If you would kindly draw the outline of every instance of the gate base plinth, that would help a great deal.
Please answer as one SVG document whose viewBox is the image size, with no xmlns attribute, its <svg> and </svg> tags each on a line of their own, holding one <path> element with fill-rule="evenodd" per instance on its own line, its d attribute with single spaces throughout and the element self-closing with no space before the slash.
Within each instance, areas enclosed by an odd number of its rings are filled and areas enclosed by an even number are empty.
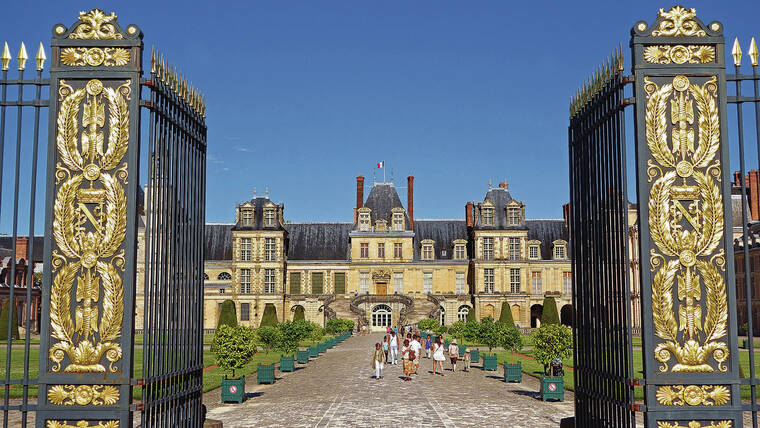
<svg viewBox="0 0 760 428">
<path fill-rule="evenodd" d="M 561 419 L 560 424 L 560 428 L 575 428 L 575 418 L 573 417 L 569 417 Z"/>
<path fill-rule="evenodd" d="M 223 426 L 223 422 L 218 420 L 208 419 L 207 418 L 204 422 L 203 428 L 222 428 Z"/>
</svg>

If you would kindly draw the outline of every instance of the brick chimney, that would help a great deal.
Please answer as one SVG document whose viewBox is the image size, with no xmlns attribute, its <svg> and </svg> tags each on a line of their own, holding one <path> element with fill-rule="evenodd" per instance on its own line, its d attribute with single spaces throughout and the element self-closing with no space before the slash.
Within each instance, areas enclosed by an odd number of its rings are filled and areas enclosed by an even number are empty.
<svg viewBox="0 0 760 428">
<path fill-rule="evenodd" d="M 569 202 L 563 205 L 563 214 L 564 220 L 566 227 L 569 227 L 570 214 L 570 204 Z"/>
<path fill-rule="evenodd" d="M 16 242 L 16 253 L 15 258 L 22 258 L 26 260 L 28 257 L 28 249 L 29 237 L 17 237 Z"/>
<path fill-rule="evenodd" d="M 468 227 L 473 227 L 474 223 L 473 218 L 473 203 L 471 202 L 467 202 L 466 207 L 466 223 Z"/>
<path fill-rule="evenodd" d="M 505 181 L 503 181 L 499 183 L 499 188 L 502 188 L 506 190 L 508 189 L 508 183 Z"/>
<path fill-rule="evenodd" d="M 735 171 L 734 174 L 734 186 L 738 186 L 737 187 L 741 185 L 740 180 L 740 173 L 739 171 Z"/>
<path fill-rule="evenodd" d="M 413 231 L 414 227 L 413 203 L 413 186 L 414 176 L 410 174 L 407 179 L 408 180 L 407 193 L 408 199 L 407 208 L 408 214 L 410 221 L 410 226 Z"/>
<path fill-rule="evenodd" d="M 750 204 L 751 219 L 754 221 L 760 220 L 760 172 L 757 170 L 750 170 L 748 174 L 748 181 L 747 179 L 749 206 Z"/>
<path fill-rule="evenodd" d="M 358 209 L 363 207 L 363 200 L 364 180 L 364 176 L 360 175 L 356 177 L 356 206 L 354 210 L 354 222 L 356 223 L 358 220 Z"/>
</svg>

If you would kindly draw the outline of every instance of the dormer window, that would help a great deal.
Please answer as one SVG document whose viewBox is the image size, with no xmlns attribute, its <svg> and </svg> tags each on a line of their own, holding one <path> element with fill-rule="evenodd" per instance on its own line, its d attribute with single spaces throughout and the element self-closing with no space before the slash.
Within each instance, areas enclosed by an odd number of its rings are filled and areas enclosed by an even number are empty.
<svg viewBox="0 0 760 428">
<path fill-rule="evenodd" d="M 465 243 L 466 241 L 459 243 L 455 243 L 454 248 L 454 258 L 458 260 L 462 260 L 466 259 L 466 250 Z"/>
<path fill-rule="evenodd" d="M 394 209 L 392 220 L 392 227 L 393 231 L 404 231 L 404 212 L 400 209 Z"/>
<path fill-rule="evenodd" d="M 508 208 L 508 224 L 511 226 L 516 226 L 521 224 L 521 211 L 519 207 L 512 207 Z"/>
<path fill-rule="evenodd" d="M 271 208 L 266 208 L 265 211 L 264 217 L 266 227 L 274 227 L 275 225 L 275 210 L 272 206 Z"/>
<path fill-rule="evenodd" d="M 358 221 L 359 225 L 359 231 L 370 231 L 370 210 L 367 208 L 362 208 L 359 213 L 359 217 Z"/>
<path fill-rule="evenodd" d="M 566 241 L 561 240 L 553 241 L 554 247 L 553 246 L 554 252 L 554 259 L 558 260 L 565 259 L 567 258 L 566 253 Z"/>
<path fill-rule="evenodd" d="M 494 224 L 494 208 L 492 207 L 484 207 L 482 210 L 483 225 L 486 226 L 493 226 Z"/>
<path fill-rule="evenodd" d="M 529 247 L 529 257 L 531 260 L 535 260 L 539 259 L 539 245 L 531 244 Z"/>
<path fill-rule="evenodd" d="M 425 240 L 422 244 L 422 259 L 425 260 L 434 260 L 434 242 L 431 240 Z"/>
<path fill-rule="evenodd" d="M 242 214 L 241 225 L 244 226 L 253 226 L 253 211 L 252 209 L 244 208 L 246 209 L 242 209 Z"/>
</svg>

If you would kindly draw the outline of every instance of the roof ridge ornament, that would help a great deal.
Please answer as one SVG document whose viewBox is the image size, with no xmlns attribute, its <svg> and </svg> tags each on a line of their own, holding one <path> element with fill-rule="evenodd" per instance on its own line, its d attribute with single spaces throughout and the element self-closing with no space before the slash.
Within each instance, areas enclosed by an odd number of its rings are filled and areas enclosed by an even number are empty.
<svg viewBox="0 0 760 428">
<path fill-rule="evenodd" d="M 69 35 L 69 39 L 96 39 L 100 40 L 115 39 L 123 39 L 123 35 L 118 32 L 115 24 L 117 17 L 113 11 L 110 15 L 106 15 L 102 10 L 96 8 L 87 12 L 81 11 L 79 15 L 79 24 L 73 32 Z"/>
<path fill-rule="evenodd" d="M 681 6 L 675 6 L 667 12 L 662 8 L 658 11 L 658 18 L 662 18 L 657 29 L 652 31 L 651 36 L 656 37 L 658 36 L 663 37 L 691 36 L 706 37 L 706 32 L 700 28 L 699 23 L 693 18 L 696 18 L 696 12 L 695 8 L 687 9 Z"/>
</svg>

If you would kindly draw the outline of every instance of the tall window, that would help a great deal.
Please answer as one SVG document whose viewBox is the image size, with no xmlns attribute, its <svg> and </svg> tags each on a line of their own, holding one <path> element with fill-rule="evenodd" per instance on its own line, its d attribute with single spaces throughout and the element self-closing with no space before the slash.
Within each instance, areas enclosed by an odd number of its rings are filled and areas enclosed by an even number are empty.
<svg viewBox="0 0 760 428">
<path fill-rule="evenodd" d="M 520 243 L 520 238 L 511 237 L 509 240 L 509 260 L 520 260 L 520 252 L 521 248 Z"/>
<path fill-rule="evenodd" d="M 568 295 L 572 295 L 572 273 L 570 272 L 564 272 L 562 273 L 563 283 L 563 290 L 564 294 Z"/>
<path fill-rule="evenodd" d="M 385 244 L 383 243 L 378 243 L 377 252 L 377 257 L 381 259 L 384 258 L 385 258 Z"/>
<path fill-rule="evenodd" d="M 521 224 L 520 223 L 521 217 L 520 212 L 520 208 L 516 207 L 510 207 L 512 208 L 508 208 L 508 224 L 512 226 Z"/>
<path fill-rule="evenodd" d="M 491 237 L 485 237 L 487 238 L 483 238 L 482 244 L 483 248 L 483 259 L 486 260 L 493 260 L 493 238 Z"/>
<path fill-rule="evenodd" d="M 432 260 L 434 259 L 433 252 L 433 245 L 429 244 L 425 244 L 427 245 L 423 245 L 423 259 L 426 260 Z"/>
<path fill-rule="evenodd" d="M 456 275 L 456 293 L 459 294 L 464 294 L 466 293 L 465 288 L 465 273 L 463 272 L 457 272 Z"/>
<path fill-rule="evenodd" d="M 240 277 L 241 285 L 240 289 L 242 294 L 249 294 L 251 291 L 251 270 L 246 268 L 240 270 Z"/>
<path fill-rule="evenodd" d="M 455 259 L 457 259 L 462 260 L 466 258 L 466 253 L 465 246 L 461 244 L 457 244 L 455 247 Z"/>
<path fill-rule="evenodd" d="M 267 227 L 271 227 L 275 226 L 275 211 L 273 208 L 269 208 L 265 210 L 265 226 Z"/>
<path fill-rule="evenodd" d="M 432 293 L 433 287 L 433 273 L 431 272 L 424 272 L 423 275 L 423 293 L 428 294 Z"/>
<path fill-rule="evenodd" d="M 484 293 L 494 293 L 494 268 L 484 268 Z"/>
<path fill-rule="evenodd" d="M 370 227 L 370 217 L 369 213 L 361 213 L 359 216 L 359 230 L 362 231 L 369 231 Z"/>
<path fill-rule="evenodd" d="M 555 259 L 565 259 L 565 246 L 561 244 L 557 244 L 554 248 L 555 255 Z"/>
<path fill-rule="evenodd" d="M 275 259 L 275 254 L 276 242 L 275 238 L 265 238 L 265 260 L 268 261 L 274 261 Z"/>
<path fill-rule="evenodd" d="M 369 256 L 369 244 L 367 243 L 360 243 L 360 258 L 368 258 Z"/>
<path fill-rule="evenodd" d="M 265 288 L 264 293 L 270 294 L 275 292 L 275 269 L 265 269 L 264 288 Z"/>
<path fill-rule="evenodd" d="M 240 244 L 241 248 L 240 253 L 240 261 L 251 261 L 251 238 L 241 238 Z"/>
<path fill-rule="evenodd" d="M 537 271 L 535 271 L 531 273 L 532 294 L 541 294 L 542 292 L 542 285 L 541 272 Z"/>
<path fill-rule="evenodd" d="M 345 273 L 334 273 L 334 294 L 344 294 L 346 293 L 345 286 Z"/>
<path fill-rule="evenodd" d="M 402 248 L 402 243 L 394 243 L 394 258 L 401 258 L 403 257 Z"/>
<path fill-rule="evenodd" d="M 494 209 L 489 207 L 487 208 L 482 208 L 483 225 L 486 226 L 493 226 L 494 224 Z"/>
<path fill-rule="evenodd" d="M 403 231 L 404 229 L 404 217 L 403 213 L 394 213 L 393 216 L 393 221 L 392 219 L 393 224 L 392 227 L 394 231 Z"/>
<path fill-rule="evenodd" d="M 471 309 L 469 306 L 463 305 L 464 306 L 460 306 L 457 312 L 457 319 L 460 321 L 466 321 L 468 315 Z"/>
<path fill-rule="evenodd" d="M 531 245 L 529 248 L 529 258 L 532 259 L 538 259 L 539 257 L 539 246 L 537 245 Z"/>
<path fill-rule="evenodd" d="M 324 286 L 324 274 L 321 272 L 312 272 L 311 277 L 311 290 L 312 294 L 323 294 Z"/>
<path fill-rule="evenodd" d="M 367 293 L 369 290 L 369 273 L 360 273 L 360 285 L 359 283 L 360 289 L 360 293 Z"/>
<path fill-rule="evenodd" d="M 241 224 L 244 226 L 253 226 L 253 211 L 249 209 L 246 209 L 242 210 L 242 219 Z"/>
<path fill-rule="evenodd" d="M 241 313 L 240 317 L 241 321 L 249 321 L 250 319 L 250 304 L 248 303 L 241 303 Z"/>
<path fill-rule="evenodd" d="M 520 273 L 520 268 L 511 268 L 510 271 L 510 293 L 520 293 L 521 286 Z"/>
<path fill-rule="evenodd" d="M 290 293 L 293 294 L 301 294 L 301 273 L 299 272 L 291 272 L 290 275 Z"/>
<path fill-rule="evenodd" d="M 393 284 L 394 288 L 394 292 L 398 293 L 399 294 L 403 294 L 403 272 L 395 272 L 394 275 L 394 282 Z"/>
</svg>

